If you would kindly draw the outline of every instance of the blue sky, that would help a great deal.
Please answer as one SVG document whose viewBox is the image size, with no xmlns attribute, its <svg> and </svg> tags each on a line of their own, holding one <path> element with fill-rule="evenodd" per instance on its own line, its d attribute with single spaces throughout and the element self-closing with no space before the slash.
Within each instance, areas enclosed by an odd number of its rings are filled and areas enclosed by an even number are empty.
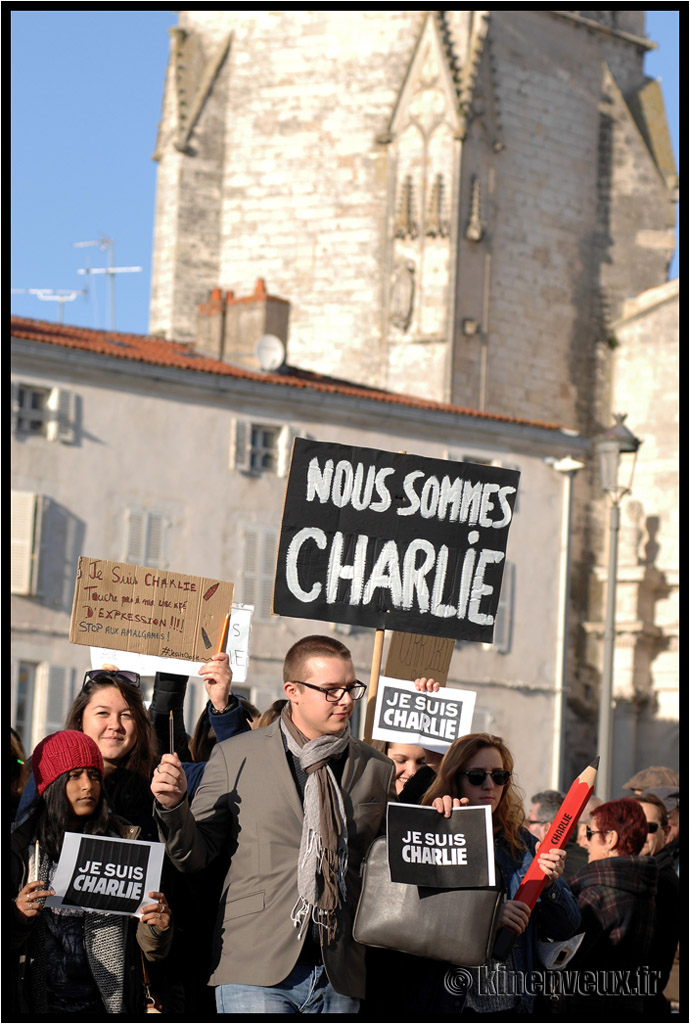
<svg viewBox="0 0 690 1024">
<path fill-rule="evenodd" d="M 111 327 L 109 290 L 105 275 L 79 276 L 78 269 L 106 267 L 112 250 L 100 246 L 74 247 L 75 242 L 111 240 L 114 267 L 142 266 L 142 272 L 117 274 L 115 289 L 116 329 L 136 333 L 147 333 L 155 192 L 156 163 L 152 162 L 169 49 L 168 29 L 178 22 L 175 11 L 16 10 L 11 13 L 11 289 L 83 290 L 89 281 L 89 294 L 63 304 L 63 322 L 88 327 Z M 652 77 L 661 78 L 676 160 L 679 156 L 679 10 L 647 11 L 647 35 L 659 45 L 646 59 L 645 72 Z M 33 294 L 11 294 L 11 312 L 17 315 L 57 321 L 59 308 L 57 301 L 42 301 Z M 678 275 L 677 253 L 670 276 Z"/>
</svg>

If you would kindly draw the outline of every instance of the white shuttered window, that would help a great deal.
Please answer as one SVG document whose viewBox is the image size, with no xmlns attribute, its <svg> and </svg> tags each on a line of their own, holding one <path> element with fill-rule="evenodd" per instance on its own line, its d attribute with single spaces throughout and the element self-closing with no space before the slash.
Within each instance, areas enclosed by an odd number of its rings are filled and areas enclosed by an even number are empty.
<svg viewBox="0 0 690 1024">
<path fill-rule="evenodd" d="M 124 561 L 163 569 L 167 566 L 166 543 L 167 519 L 161 512 L 131 508 L 126 511 L 125 528 Z"/>
<path fill-rule="evenodd" d="M 293 441 L 297 434 L 289 425 L 271 424 L 252 421 L 238 418 L 232 421 L 229 468 L 254 476 L 264 475 L 287 476 L 289 468 Z"/>
<path fill-rule="evenodd" d="M 37 594 L 38 566 L 38 556 L 40 545 L 41 514 L 43 506 L 43 498 L 31 492 L 12 491 L 11 496 L 11 593 L 29 596 Z"/>
<path fill-rule="evenodd" d="M 272 598 L 276 564 L 278 537 L 277 531 L 257 528 L 247 528 L 244 532 L 244 545 L 242 575 L 242 602 L 254 606 L 255 621 L 268 621 L 271 617 Z"/>
<path fill-rule="evenodd" d="M 57 387 L 48 388 L 12 381 L 12 404 L 13 432 L 19 435 L 30 436 L 41 436 L 50 441 L 58 441 L 68 444 L 74 443 L 77 414 L 77 394 L 69 389 Z"/>
<path fill-rule="evenodd" d="M 41 663 L 36 668 L 32 738 L 32 745 L 45 736 L 64 729 L 65 721 L 78 687 L 81 682 L 74 668 L 45 663 Z"/>
</svg>

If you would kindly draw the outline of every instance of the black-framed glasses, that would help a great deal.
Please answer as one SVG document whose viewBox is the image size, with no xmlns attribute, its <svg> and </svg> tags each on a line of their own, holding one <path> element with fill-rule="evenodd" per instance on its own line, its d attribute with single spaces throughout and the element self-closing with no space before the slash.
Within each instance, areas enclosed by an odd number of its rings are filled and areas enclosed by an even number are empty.
<svg viewBox="0 0 690 1024">
<path fill-rule="evenodd" d="M 466 775 L 470 784 L 475 787 L 482 786 L 487 776 L 490 776 L 495 785 L 500 786 L 505 786 L 513 773 L 506 770 L 493 770 L 471 769 L 460 771 L 458 774 Z"/>
<path fill-rule="evenodd" d="M 593 835 L 598 834 L 608 834 L 611 830 L 592 830 L 590 826 L 587 824 L 585 831 L 587 842 L 591 841 Z"/>
<path fill-rule="evenodd" d="M 658 822 L 648 822 L 648 833 L 652 834 L 656 833 L 661 826 Z"/>
<path fill-rule="evenodd" d="M 82 692 L 86 690 L 90 684 L 111 681 L 114 679 L 121 681 L 136 688 L 140 688 L 140 674 L 134 671 L 120 670 L 93 669 L 86 671 L 82 686 Z"/>
<path fill-rule="evenodd" d="M 366 685 L 357 680 L 352 684 L 341 687 L 324 687 L 294 680 L 291 681 L 297 685 L 302 685 L 322 693 L 328 702 L 336 703 L 340 701 L 346 692 L 354 700 L 359 700 L 363 695 L 367 689 Z"/>
</svg>

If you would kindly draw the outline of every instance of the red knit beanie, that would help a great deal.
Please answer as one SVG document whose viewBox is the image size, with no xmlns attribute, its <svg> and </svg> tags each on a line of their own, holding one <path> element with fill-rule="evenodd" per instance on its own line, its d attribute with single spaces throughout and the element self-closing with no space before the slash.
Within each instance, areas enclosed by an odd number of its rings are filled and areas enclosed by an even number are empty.
<svg viewBox="0 0 690 1024">
<path fill-rule="evenodd" d="M 103 777 L 104 769 L 102 755 L 94 740 L 82 732 L 75 730 L 64 730 L 45 737 L 36 747 L 32 756 L 32 769 L 39 797 L 43 794 L 47 787 L 61 775 L 74 769 L 87 768 L 96 768 Z"/>
</svg>

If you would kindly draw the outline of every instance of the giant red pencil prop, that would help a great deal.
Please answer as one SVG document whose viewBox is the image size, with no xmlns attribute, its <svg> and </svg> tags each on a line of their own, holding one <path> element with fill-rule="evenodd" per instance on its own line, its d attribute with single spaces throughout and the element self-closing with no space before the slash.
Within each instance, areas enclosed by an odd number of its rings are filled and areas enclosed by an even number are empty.
<svg viewBox="0 0 690 1024">
<path fill-rule="evenodd" d="M 564 849 L 581 815 L 593 792 L 596 780 L 599 758 L 597 756 L 576 778 L 572 784 L 551 824 L 548 832 L 541 844 L 539 852 Z M 534 857 L 513 899 L 534 907 L 547 881 L 547 877 L 538 865 L 538 856 Z M 499 930 L 495 941 L 492 955 L 499 959 L 505 959 L 518 936 L 513 930 L 504 927 Z"/>
</svg>

